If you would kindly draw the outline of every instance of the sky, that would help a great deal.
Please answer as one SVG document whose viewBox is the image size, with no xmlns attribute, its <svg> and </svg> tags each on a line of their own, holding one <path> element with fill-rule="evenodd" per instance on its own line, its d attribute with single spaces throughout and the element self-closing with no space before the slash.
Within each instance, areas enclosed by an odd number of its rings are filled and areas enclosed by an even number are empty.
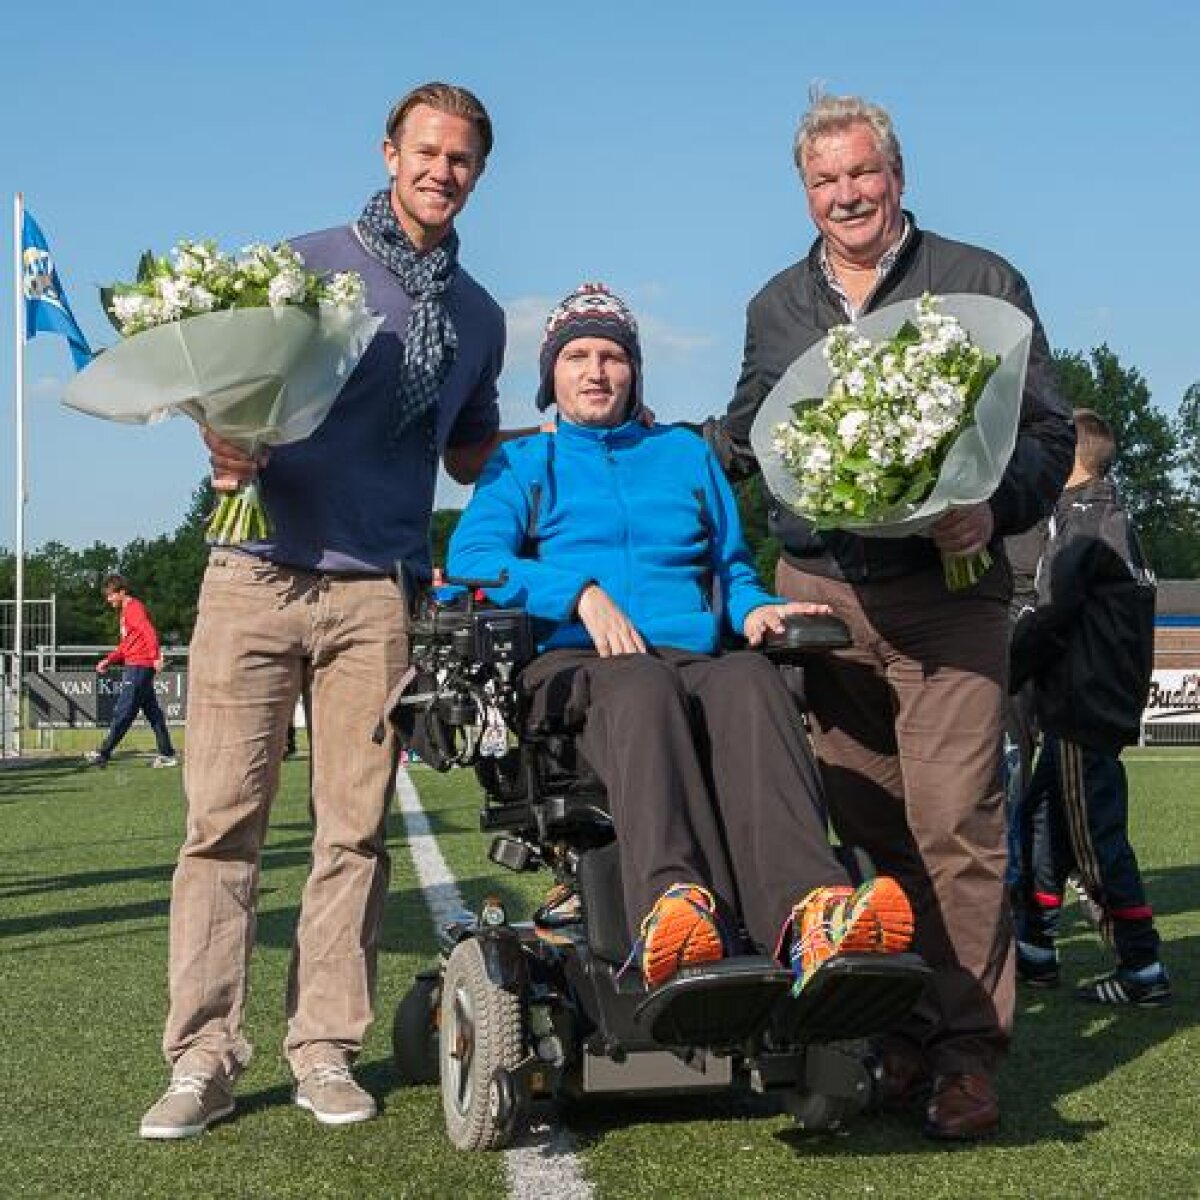
<svg viewBox="0 0 1200 1200">
<path fill-rule="evenodd" d="M 1009 0 L 1002 5 L 926 0 L 832 4 L 690 0 L 582 5 L 539 0 L 441 2 L 208 0 L 203 6 L 61 0 L 49 8 L 15 4 L 4 20 L 9 62 L 0 76 L 0 191 L 9 207 L 17 190 L 45 232 L 77 319 L 95 347 L 115 340 L 98 302 L 99 285 L 132 277 L 142 250 L 168 251 L 179 239 L 211 237 L 230 250 L 349 221 L 385 179 L 380 148 L 386 111 L 409 88 L 432 78 L 465 84 L 486 102 L 496 127 L 496 149 L 459 225 L 462 262 L 507 310 L 509 338 L 500 402 L 506 426 L 532 423 L 540 326 L 551 306 L 583 280 L 603 280 L 630 302 L 642 326 L 647 400 L 661 420 L 697 420 L 726 408 L 739 369 L 747 301 L 770 277 L 805 254 L 814 234 L 791 158 L 791 139 L 812 85 L 873 98 L 893 113 L 906 160 L 906 203 L 923 227 L 1000 252 L 1026 274 L 1053 347 L 1084 352 L 1104 342 L 1147 379 L 1155 405 L 1170 414 L 1200 373 L 1197 327 L 1200 89 L 1200 9 L 1181 0 Z M 115 425 L 61 406 L 72 366 L 64 339 L 40 335 L 25 346 L 27 491 L 25 547 L 115 545 L 174 532 L 208 466 L 194 426 L 184 417 L 146 428 Z M 15 546 L 14 328 L 10 316 L 0 346 L 0 548 Z M 443 484 L 438 502 L 459 506 L 464 490 Z"/>
</svg>

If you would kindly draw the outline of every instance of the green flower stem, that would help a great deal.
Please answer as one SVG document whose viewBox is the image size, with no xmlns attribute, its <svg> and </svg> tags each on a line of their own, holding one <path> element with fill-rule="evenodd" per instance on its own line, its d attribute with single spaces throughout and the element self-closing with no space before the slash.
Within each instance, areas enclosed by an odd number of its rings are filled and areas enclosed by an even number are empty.
<svg viewBox="0 0 1200 1200">
<path fill-rule="evenodd" d="M 236 492 L 223 494 L 207 526 L 206 533 L 208 542 L 218 545 L 233 545 L 266 539 L 270 532 L 270 524 L 256 484 L 252 482 L 242 486 Z"/>
<path fill-rule="evenodd" d="M 972 555 L 950 555 L 945 553 L 942 557 L 945 582 L 950 591 L 959 591 L 975 585 L 991 567 L 993 558 L 986 548 Z"/>
</svg>

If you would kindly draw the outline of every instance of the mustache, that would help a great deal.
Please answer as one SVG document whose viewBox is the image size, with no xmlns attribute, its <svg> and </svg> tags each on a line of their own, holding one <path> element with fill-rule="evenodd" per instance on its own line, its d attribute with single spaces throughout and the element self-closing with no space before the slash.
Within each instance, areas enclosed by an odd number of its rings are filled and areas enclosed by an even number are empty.
<svg viewBox="0 0 1200 1200">
<path fill-rule="evenodd" d="M 833 220 L 846 220 L 871 214 L 876 210 L 876 206 L 868 201 L 861 200 L 851 205 L 835 205 L 830 209 L 829 218 Z"/>
</svg>

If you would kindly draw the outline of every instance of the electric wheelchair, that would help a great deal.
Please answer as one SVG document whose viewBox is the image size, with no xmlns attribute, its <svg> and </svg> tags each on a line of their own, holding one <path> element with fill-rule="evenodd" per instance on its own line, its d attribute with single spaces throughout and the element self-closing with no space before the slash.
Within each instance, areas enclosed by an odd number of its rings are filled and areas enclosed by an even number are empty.
<svg viewBox="0 0 1200 1200">
<path fill-rule="evenodd" d="M 521 1133 L 532 1101 L 719 1092 L 735 1089 L 778 1093 L 801 1128 L 832 1130 L 876 1103 L 880 1074 L 864 1040 L 894 1027 L 913 1009 L 930 971 L 916 954 L 835 956 L 793 996 L 794 975 L 769 956 L 747 955 L 684 969 L 657 989 L 648 992 L 630 952 L 634 942 L 626 920 L 614 832 L 601 783 L 576 750 L 571 728 L 543 721 L 532 729 L 517 675 L 536 652 L 530 619 L 522 610 L 494 608 L 476 600 L 487 582 L 459 580 L 461 599 L 449 604 L 427 601 L 412 627 L 411 668 L 389 709 L 402 744 L 435 770 L 472 766 L 484 793 L 480 827 L 492 835 L 488 857 L 515 872 L 549 870 L 556 882 L 532 920 L 514 920 L 494 898 L 442 931 L 440 961 L 419 975 L 396 1009 L 393 1028 L 394 1063 L 402 1082 L 440 1083 L 447 1131 L 454 1146 L 466 1150 L 502 1149 Z M 765 652 L 787 669 L 815 650 L 846 644 L 845 626 L 834 617 L 791 619 L 785 636 L 772 638 Z"/>
</svg>

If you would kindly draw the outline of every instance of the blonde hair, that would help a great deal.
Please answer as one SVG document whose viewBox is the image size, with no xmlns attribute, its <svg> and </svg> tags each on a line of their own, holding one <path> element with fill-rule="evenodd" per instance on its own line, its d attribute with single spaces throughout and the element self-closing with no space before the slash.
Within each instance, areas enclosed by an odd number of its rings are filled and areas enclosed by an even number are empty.
<svg viewBox="0 0 1200 1200">
<path fill-rule="evenodd" d="M 394 104 L 387 117 L 386 134 L 389 140 L 394 140 L 407 115 L 416 107 L 423 104 L 449 115 L 464 118 L 473 124 L 480 141 L 481 151 L 481 162 L 485 162 L 493 146 L 493 131 L 490 116 L 481 101 L 466 88 L 432 80 L 413 89 Z"/>
</svg>

